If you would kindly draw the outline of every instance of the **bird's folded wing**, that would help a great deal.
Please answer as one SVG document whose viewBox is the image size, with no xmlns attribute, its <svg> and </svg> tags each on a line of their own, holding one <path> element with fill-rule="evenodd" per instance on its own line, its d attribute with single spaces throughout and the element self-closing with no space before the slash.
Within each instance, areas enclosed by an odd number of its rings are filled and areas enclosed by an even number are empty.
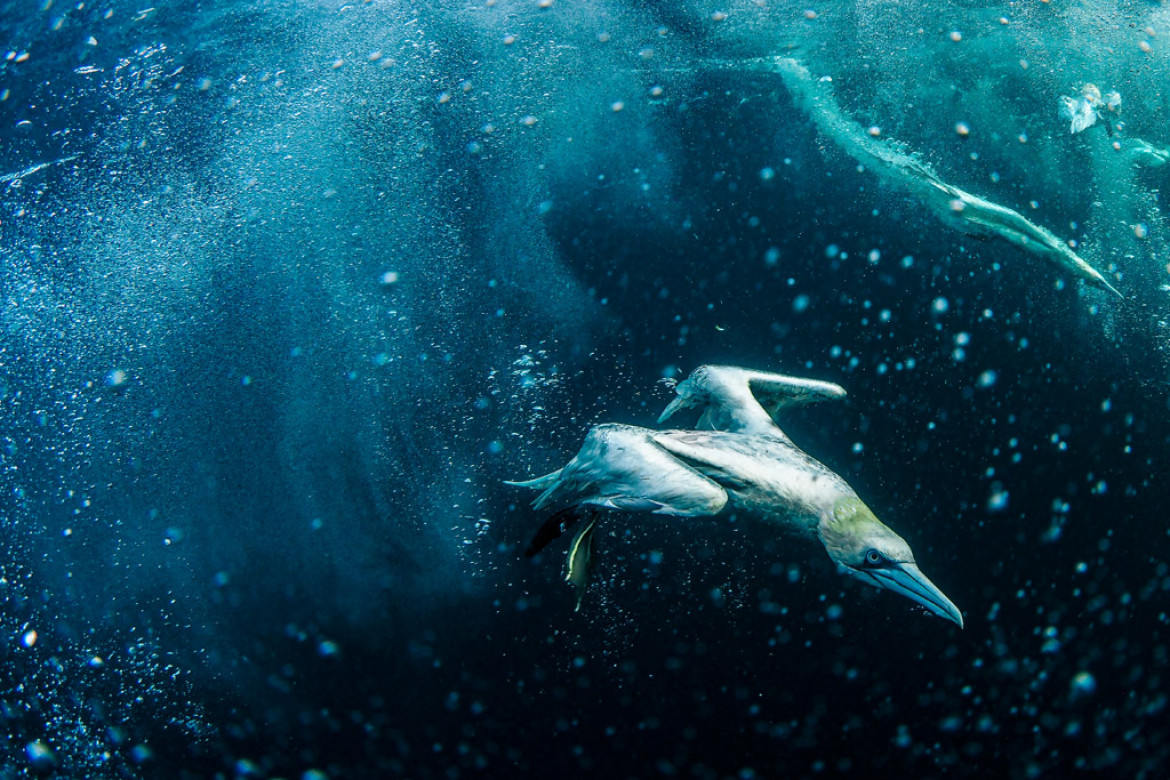
<svg viewBox="0 0 1170 780">
<path fill-rule="evenodd" d="M 584 504 L 628 511 L 641 511 L 681 516 L 700 516 L 718 514 L 729 499 L 724 488 L 676 458 L 655 442 L 653 431 L 633 426 L 606 424 L 592 428 L 580 450 L 566 466 L 558 471 L 530 481 L 509 484 L 543 490 L 534 503 L 535 508 L 557 508 Z"/>
<path fill-rule="evenodd" d="M 678 396 L 659 417 L 660 424 L 680 409 L 697 408 L 701 410 L 697 428 L 733 432 L 783 435 L 773 418 L 781 409 L 813 402 L 845 397 L 845 390 L 834 383 L 724 366 L 703 365 L 675 387 Z"/>
</svg>

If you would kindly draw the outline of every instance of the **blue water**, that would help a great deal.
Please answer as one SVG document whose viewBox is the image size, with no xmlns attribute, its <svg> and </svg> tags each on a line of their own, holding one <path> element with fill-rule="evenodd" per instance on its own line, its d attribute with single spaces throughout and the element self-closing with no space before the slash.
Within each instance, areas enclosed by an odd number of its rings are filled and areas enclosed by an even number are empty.
<svg viewBox="0 0 1170 780">
<path fill-rule="evenodd" d="M 1124 157 L 1137 138 L 1164 147 L 1170 15 L 1156 3 L 641 3 L 493 0 L 486 3 L 98 2 L 0 5 L 0 772 L 5 777 L 540 777 L 1061 776 L 1076 771 L 1151 778 L 1167 773 L 1170 546 L 1164 514 L 1168 394 L 1166 170 Z M 596 575 L 579 613 L 561 575 L 563 543 L 528 561 L 521 553 L 546 517 L 528 508 L 531 495 L 502 483 L 561 467 L 595 422 L 652 425 L 672 394 L 661 382 L 712 361 L 837 381 L 850 399 L 785 416 L 788 435 L 844 478 L 913 548 L 924 571 L 965 612 L 965 631 L 836 573 L 822 550 L 738 518 L 608 517 L 598 534 Z M 784 81 L 749 60 L 793 56 L 830 86 L 846 122 L 927 165 L 949 183 L 1020 213 L 1068 243 L 1126 297 L 1119 299 L 1006 242 L 958 230 L 815 124 Z M 1057 103 L 1089 81 L 1123 96 L 1122 112 L 1074 136 Z"/>
</svg>

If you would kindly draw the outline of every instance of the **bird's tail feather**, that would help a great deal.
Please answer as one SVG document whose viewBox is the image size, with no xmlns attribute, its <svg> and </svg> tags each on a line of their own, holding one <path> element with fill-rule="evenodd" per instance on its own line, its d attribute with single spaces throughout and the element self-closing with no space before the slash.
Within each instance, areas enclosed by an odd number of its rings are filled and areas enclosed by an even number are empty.
<svg viewBox="0 0 1170 780">
<path fill-rule="evenodd" d="M 561 468 L 552 473 L 526 481 L 514 481 L 504 480 L 505 484 L 512 486 L 534 489 L 543 490 L 556 483 L 559 478 L 561 473 Z"/>
<path fill-rule="evenodd" d="M 558 469 L 549 474 L 524 482 L 509 482 L 505 479 L 504 484 L 514 485 L 518 488 L 529 488 L 543 491 L 531 504 L 537 509 L 543 509 L 552 502 L 558 488 L 562 488 L 560 481 L 560 473 L 564 469 Z"/>
</svg>

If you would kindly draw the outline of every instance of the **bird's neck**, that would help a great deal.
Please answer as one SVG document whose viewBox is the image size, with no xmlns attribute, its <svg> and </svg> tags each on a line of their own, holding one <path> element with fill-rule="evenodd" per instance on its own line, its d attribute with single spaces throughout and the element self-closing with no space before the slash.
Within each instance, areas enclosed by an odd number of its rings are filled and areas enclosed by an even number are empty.
<svg viewBox="0 0 1170 780">
<path fill-rule="evenodd" d="M 874 514 L 864 502 L 853 493 L 837 499 L 821 514 L 817 524 L 817 535 L 828 550 L 844 547 L 848 540 L 856 538 L 858 529 L 863 526 L 879 522 Z"/>
</svg>

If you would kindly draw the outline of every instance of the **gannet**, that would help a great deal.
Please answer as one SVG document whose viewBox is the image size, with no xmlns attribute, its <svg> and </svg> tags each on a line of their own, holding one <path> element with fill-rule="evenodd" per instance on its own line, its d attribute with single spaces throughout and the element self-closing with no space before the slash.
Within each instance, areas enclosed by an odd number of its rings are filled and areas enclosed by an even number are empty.
<svg viewBox="0 0 1170 780">
<path fill-rule="evenodd" d="M 1170 150 L 1159 148 L 1139 138 L 1126 139 L 1123 149 L 1126 156 L 1132 163 L 1146 167 L 1159 167 L 1170 160 Z"/>
<path fill-rule="evenodd" d="M 734 511 L 754 518 L 778 534 L 819 540 L 840 572 L 907 597 L 934 613 L 963 627 L 961 611 L 920 571 L 909 545 L 877 517 L 840 476 L 798 448 L 775 422 L 775 414 L 792 406 L 845 397 L 844 389 L 833 383 L 725 366 L 703 365 L 675 387 L 677 395 L 658 419 L 659 425 L 684 408 L 700 411 L 696 430 L 655 430 L 624 424 L 598 424 L 589 431 L 579 452 L 561 469 L 532 480 L 506 483 L 542 491 L 533 503 L 535 508 L 557 510 L 534 537 L 527 554 L 535 554 L 582 515 L 587 519 L 571 544 L 566 579 L 576 587 L 579 610 L 591 567 L 594 531 L 601 509 L 690 517 L 716 516 Z"/>
<path fill-rule="evenodd" d="M 873 137 L 870 132 L 848 117 L 839 105 L 827 79 L 817 79 L 801 62 L 789 57 L 769 57 L 727 64 L 732 67 L 758 69 L 778 73 L 792 95 L 797 107 L 806 113 L 820 132 L 835 142 L 842 150 L 867 167 L 891 186 L 905 190 L 919 198 L 946 225 L 967 234 L 1000 240 L 1051 264 L 1064 273 L 1083 280 L 1091 286 L 1124 297 L 1103 275 L 1051 231 L 1029 220 L 1021 213 L 963 190 L 945 181 L 922 159 L 908 152 L 898 143 Z M 1120 108 L 1120 97 L 1111 92 L 1100 106 L 1114 112 Z"/>
</svg>

